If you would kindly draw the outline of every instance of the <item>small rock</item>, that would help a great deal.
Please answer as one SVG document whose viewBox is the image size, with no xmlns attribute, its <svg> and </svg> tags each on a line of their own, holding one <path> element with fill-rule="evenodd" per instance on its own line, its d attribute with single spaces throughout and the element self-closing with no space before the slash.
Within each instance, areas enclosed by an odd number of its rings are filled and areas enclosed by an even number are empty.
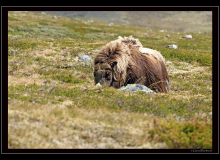
<svg viewBox="0 0 220 160">
<path fill-rule="evenodd" d="M 170 38 L 170 35 L 166 35 L 167 38 Z"/>
<path fill-rule="evenodd" d="M 167 60 L 166 65 L 172 64 L 172 62 L 168 61 Z"/>
<path fill-rule="evenodd" d="M 57 19 L 57 17 L 55 16 L 52 17 L 55 19 Z"/>
<path fill-rule="evenodd" d="M 164 32 L 164 30 L 160 30 L 159 32 Z"/>
<path fill-rule="evenodd" d="M 124 86 L 117 90 L 124 91 L 132 91 L 136 92 L 137 91 L 141 91 L 148 94 L 149 93 L 156 93 L 147 87 L 143 85 L 139 84 L 129 84 L 126 86 Z"/>
<path fill-rule="evenodd" d="M 183 38 L 187 38 L 192 39 L 192 35 L 184 35 Z"/>
<path fill-rule="evenodd" d="M 90 61 L 91 59 L 91 57 L 87 55 L 86 55 L 79 56 L 79 59 L 85 61 Z"/>
<path fill-rule="evenodd" d="M 178 46 L 174 44 L 166 46 L 166 48 L 169 48 L 178 49 Z"/>
<path fill-rule="evenodd" d="M 108 26 L 110 27 L 114 25 L 114 23 L 109 23 Z"/>
</svg>

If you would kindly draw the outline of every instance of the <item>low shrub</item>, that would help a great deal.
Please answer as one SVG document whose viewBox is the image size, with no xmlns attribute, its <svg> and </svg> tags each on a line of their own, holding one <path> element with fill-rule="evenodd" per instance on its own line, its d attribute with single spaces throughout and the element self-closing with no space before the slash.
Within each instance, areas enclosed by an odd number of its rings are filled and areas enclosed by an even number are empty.
<svg viewBox="0 0 220 160">
<path fill-rule="evenodd" d="M 170 148 L 179 149 L 212 149 L 212 124 L 207 122 L 205 123 L 197 121 L 190 121 L 182 123 L 174 120 L 161 121 L 163 120 L 158 121 L 154 118 L 154 129 L 149 130 L 149 133 L 152 139 L 156 134 L 160 136 L 166 143 Z"/>
</svg>

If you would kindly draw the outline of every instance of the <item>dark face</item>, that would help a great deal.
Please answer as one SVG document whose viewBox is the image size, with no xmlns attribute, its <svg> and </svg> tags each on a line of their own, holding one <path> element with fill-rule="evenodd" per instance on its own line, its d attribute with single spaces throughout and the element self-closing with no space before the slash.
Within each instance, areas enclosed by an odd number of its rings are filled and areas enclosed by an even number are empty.
<svg viewBox="0 0 220 160">
<path fill-rule="evenodd" d="M 119 88 L 120 86 L 120 84 L 117 79 L 121 77 L 116 73 L 114 73 L 114 65 L 112 68 L 109 64 L 105 63 L 99 63 L 95 65 L 94 78 L 95 76 L 95 84 L 100 83 L 101 85 L 105 85 L 112 86 L 116 88 Z"/>
<path fill-rule="evenodd" d="M 102 69 L 104 70 L 99 69 L 101 70 L 99 70 L 94 72 L 95 82 L 95 84 L 100 83 L 102 85 L 106 85 L 110 86 L 112 82 L 112 72 L 109 70 Z"/>
</svg>

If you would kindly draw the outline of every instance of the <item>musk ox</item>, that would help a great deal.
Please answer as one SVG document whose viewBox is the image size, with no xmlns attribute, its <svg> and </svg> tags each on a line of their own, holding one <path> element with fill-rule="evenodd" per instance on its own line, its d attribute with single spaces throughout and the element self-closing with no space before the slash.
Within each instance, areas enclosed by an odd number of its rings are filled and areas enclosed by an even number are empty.
<svg viewBox="0 0 220 160">
<path fill-rule="evenodd" d="M 169 91 L 169 78 L 167 70 L 165 64 L 165 60 L 163 56 L 158 51 L 146 48 L 143 47 L 139 40 L 134 38 L 131 36 L 123 38 L 119 36 L 117 40 L 112 41 L 105 45 L 98 53 L 94 59 L 94 63 L 95 67 L 94 70 L 95 84 L 99 83 L 103 85 L 113 86 L 115 88 L 119 88 L 128 84 L 134 84 L 136 83 L 144 85 L 153 90 L 157 92 L 165 92 L 165 93 Z"/>
</svg>

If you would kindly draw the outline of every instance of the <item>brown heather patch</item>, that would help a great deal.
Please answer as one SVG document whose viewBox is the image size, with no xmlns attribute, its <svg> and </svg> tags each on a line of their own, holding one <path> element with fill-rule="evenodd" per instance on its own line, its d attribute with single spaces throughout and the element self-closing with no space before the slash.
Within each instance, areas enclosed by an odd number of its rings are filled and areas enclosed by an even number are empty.
<svg viewBox="0 0 220 160">
<path fill-rule="evenodd" d="M 178 63 L 181 65 L 177 66 L 175 65 L 174 67 L 174 64 L 168 65 L 167 68 L 168 71 L 171 76 L 177 74 L 188 73 L 189 75 L 201 73 L 206 74 L 212 74 L 212 72 L 206 72 L 204 71 L 208 68 L 211 68 L 209 67 L 203 66 L 193 65 L 189 63 L 183 62 L 175 62 L 174 60 L 174 63 Z"/>
<path fill-rule="evenodd" d="M 206 98 L 208 97 L 202 94 L 199 94 L 195 95 L 183 92 L 179 92 L 181 93 L 179 94 L 174 93 L 176 94 L 170 94 L 169 99 L 170 100 L 174 100 L 172 99 L 179 100 L 183 100 L 190 103 L 193 98 L 196 99 L 198 99 L 208 101 L 212 101 L 212 100 L 211 96 L 210 98 Z"/>
<path fill-rule="evenodd" d="M 28 77 L 18 77 L 9 75 L 8 78 L 8 86 L 14 85 L 14 84 L 16 85 L 21 84 L 23 85 L 28 84 L 32 84 L 36 83 L 38 85 L 44 85 L 43 81 L 44 83 L 44 80 L 43 79 L 39 79 L 40 75 L 38 74 L 34 74 Z"/>
<path fill-rule="evenodd" d="M 8 147 L 11 148 L 165 148 L 168 147 L 157 138 L 149 141 L 149 136 L 145 130 L 152 128 L 153 117 L 136 113 L 120 112 L 113 112 L 105 108 L 87 110 L 81 107 L 80 108 L 74 107 L 71 101 L 67 100 L 59 105 L 55 105 L 49 104 L 40 106 L 36 104 L 26 103 L 17 103 L 13 105 L 9 105 L 9 124 L 8 128 L 9 134 L 8 138 L 9 142 Z M 20 110 L 15 110 L 18 106 Z"/>
</svg>

